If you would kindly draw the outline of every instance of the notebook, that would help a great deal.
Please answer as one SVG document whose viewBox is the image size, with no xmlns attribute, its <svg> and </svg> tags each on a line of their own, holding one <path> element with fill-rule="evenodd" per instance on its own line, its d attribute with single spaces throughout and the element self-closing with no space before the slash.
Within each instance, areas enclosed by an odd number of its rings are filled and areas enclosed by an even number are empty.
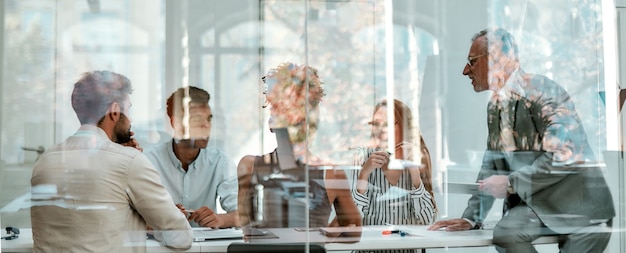
<svg viewBox="0 0 626 253">
<path fill-rule="evenodd" d="M 473 194 L 478 192 L 479 190 L 479 184 L 477 183 L 470 183 L 452 182 L 448 182 L 447 187 L 448 185 L 448 193 L 467 194 Z"/>
<path fill-rule="evenodd" d="M 328 236 L 340 234 L 342 236 L 361 236 L 361 233 L 363 229 L 359 226 L 345 226 L 343 227 L 320 227 L 319 230 L 321 234 Z"/>
<path fill-rule="evenodd" d="M 243 238 L 243 234 L 242 230 L 234 228 L 219 229 L 203 228 L 193 228 L 193 242 L 197 242 L 209 240 L 232 239 L 239 239 Z"/>
</svg>

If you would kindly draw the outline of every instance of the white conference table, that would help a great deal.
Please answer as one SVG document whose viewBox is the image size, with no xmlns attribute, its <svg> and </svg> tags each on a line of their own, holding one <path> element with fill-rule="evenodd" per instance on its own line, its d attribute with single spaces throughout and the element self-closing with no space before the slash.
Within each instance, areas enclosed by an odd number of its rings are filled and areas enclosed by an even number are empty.
<svg viewBox="0 0 626 253">
<path fill-rule="evenodd" d="M 453 247 L 483 247 L 492 245 L 492 230 L 475 230 L 454 232 L 438 231 L 426 231 L 427 226 L 367 226 L 363 228 L 361 237 L 349 237 L 333 238 L 327 237 L 316 231 L 303 232 L 297 231 L 293 228 L 267 229 L 279 238 L 269 239 L 254 239 L 253 242 L 273 244 L 297 242 L 323 243 L 327 251 L 338 251 L 388 249 L 423 249 Z M 32 252 L 32 229 L 20 229 L 20 235 L 18 239 L 0 241 L 1 252 Z M 234 240 L 213 240 L 201 242 L 194 242 L 191 248 L 184 252 L 227 252 L 228 245 L 234 242 L 245 242 L 241 239 Z M 159 242 L 149 239 L 146 243 L 147 252 L 179 252 L 160 246 Z M 383 235 L 382 230 L 399 229 L 411 233 L 403 237 L 399 234 Z M 534 243 L 537 244 L 556 243 L 556 236 L 538 238 Z"/>
</svg>

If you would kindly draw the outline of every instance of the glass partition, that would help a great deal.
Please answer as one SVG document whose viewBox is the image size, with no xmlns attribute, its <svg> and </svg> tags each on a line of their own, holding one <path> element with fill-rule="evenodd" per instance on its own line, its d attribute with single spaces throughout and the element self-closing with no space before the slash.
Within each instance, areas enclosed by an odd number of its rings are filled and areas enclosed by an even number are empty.
<svg viewBox="0 0 626 253">
<path fill-rule="evenodd" d="M 222 215 L 239 208 L 240 228 L 266 229 L 291 228 L 293 233 L 306 233 L 305 243 L 319 243 L 319 227 L 359 227 L 338 238 L 331 232 L 323 237 L 333 250 L 332 242 L 381 242 L 374 250 L 397 249 L 382 237 L 371 238 L 372 228 L 388 230 L 420 224 L 422 230 L 438 221 L 461 218 L 472 194 L 478 192 L 477 177 L 485 174 L 485 161 L 491 158 L 492 151 L 545 151 L 576 150 L 576 141 L 552 142 L 575 132 L 584 135 L 589 146 L 582 155 L 560 161 L 566 164 L 594 164 L 605 179 L 595 183 L 608 185 L 616 212 L 612 227 L 618 232 L 623 226 L 623 165 L 620 161 L 621 127 L 617 103 L 619 87 L 611 83 L 619 75 L 613 59 L 605 55 L 617 55 L 615 21 L 612 1 L 590 0 L 523 1 L 303 0 L 159 1 L 147 0 L 7 0 L 2 2 L 1 76 L 0 97 L 0 199 L 2 226 L 31 227 L 30 209 L 32 169 L 53 145 L 63 142 L 81 126 L 71 105 L 72 89 L 83 72 L 106 69 L 127 76 L 133 85 L 131 118 L 134 137 L 145 151 L 179 143 L 187 137 L 178 138 L 173 119 L 167 115 L 167 100 L 178 88 L 192 86 L 208 91 L 212 116 L 207 150 L 219 150 L 226 175 L 240 181 L 229 193 L 210 185 L 218 200 L 206 204 Z M 511 126 L 528 126 L 540 133 L 539 147 L 518 143 L 511 148 L 490 146 L 491 107 L 497 99 L 492 91 L 479 92 L 480 64 L 485 64 L 485 80 L 504 79 L 523 72 L 541 75 L 563 88 L 554 117 L 569 119 L 566 124 L 550 121 L 544 126 L 532 119 Z M 491 26 L 508 30 L 517 47 L 512 62 L 501 63 L 486 43 L 483 51 L 472 51 L 473 36 Z M 482 206 L 479 223 L 492 230 L 507 211 L 507 194 L 492 205 Z M 497 252 L 491 244 L 476 248 L 443 248 L 434 252 Z M 622 252 L 622 234 L 614 233 L 605 252 Z M 537 95 L 522 84 L 529 108 L 554 90 Z M 188 201 L 185 186 L 173 195 L 175 204 Z M 559 252 L 556 244 L 536 245 L 541 252 Z M 543 104 L 535 112 L 540 116 L 553 107 Z M 237 205 L 222 199 L 234 194 L 239 197 Z M 503 76 L 497 76 L 512 64 L 520 64 Z M 523 139 L 524 132 L 513 132 L 511 138 Z M 173 163 L 186 164 L 172 152 Z M 191 184 L 202 184 L 202 180 L 189 178 Z M 264 241 L 263 236 L 243 238 Z M 529 86 L 544 87 L 528 80 Z M 287 144 L 286 155 L 279 148 Z"/>
</svg>

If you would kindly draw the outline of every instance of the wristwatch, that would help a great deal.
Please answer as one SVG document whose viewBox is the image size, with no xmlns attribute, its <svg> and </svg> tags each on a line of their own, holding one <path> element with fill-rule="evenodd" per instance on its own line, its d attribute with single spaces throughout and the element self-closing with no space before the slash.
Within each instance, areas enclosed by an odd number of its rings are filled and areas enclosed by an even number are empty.
<svg viewBox="0 0 626 253">
<path fill-rule="evenodd" d="M 510 182 L 511 181 L 507 181 L 508 186 L 507 191 L 508 194 L 510 195 L 515 193 L 515 192 Z"/>
</svg>

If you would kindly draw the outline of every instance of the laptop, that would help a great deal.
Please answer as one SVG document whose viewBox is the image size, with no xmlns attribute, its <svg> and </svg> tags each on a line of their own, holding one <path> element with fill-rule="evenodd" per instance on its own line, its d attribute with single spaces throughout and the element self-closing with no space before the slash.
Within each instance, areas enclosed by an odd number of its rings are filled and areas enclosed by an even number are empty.
<svg viewBox="0 0 626 253">
<path fill-rule="evenodd" d="M 197 227 L 192 228 L 193 232 L 193 241 L 198 242 L 210 240 L 216 240 L 239 239 L 243 239 L 243 231 L 240 229 L 234 228 L 216 229 L 200 227 Z"/>
<path fill-rule="evenodd" d="M 310 253 L 326 253 L 326 249 L 323 245 L 315 243 L 284 243 L 280 244 L 274 243 L 239 243 L 235 242 L 230 244 L 227 248 L 227 252 L 234 253 L 247 253 L 251 252 L 262 253 L 300 253 L 304 252 L 308 249 Z"/>
</svg>

